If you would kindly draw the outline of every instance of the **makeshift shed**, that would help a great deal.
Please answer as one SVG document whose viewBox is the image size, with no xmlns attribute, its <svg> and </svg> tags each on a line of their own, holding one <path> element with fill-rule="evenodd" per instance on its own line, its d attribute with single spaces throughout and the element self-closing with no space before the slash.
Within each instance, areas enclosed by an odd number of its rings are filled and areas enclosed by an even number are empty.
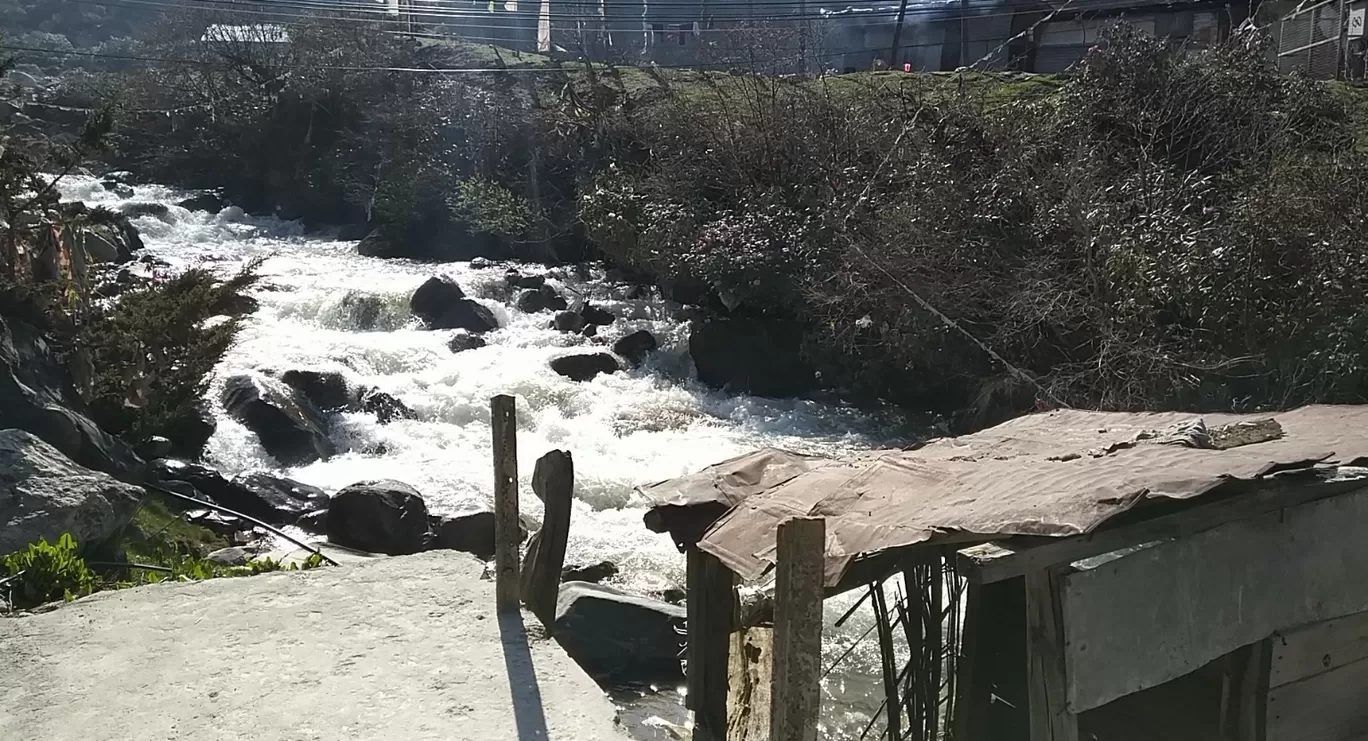
<svg viewBox="0 0 1368 741">
<path fill-rule="evenodd" d="M 650 529 L 670 533 L 689 556 L 689 683 L 695 740 L 726 737 L 726 652 L 736 580 L 757 580 L 775 565 L 775 528 L 791 516 L 825 517 L 824 584 L 828 594 L 868 588 L 885 653 L 885 731 L 889 738 L 1022 739 L 1205 739 L 1346 741 L 1368 737 L 1368 705 L 1355 699 L 1368 692 L 1368 451 L 1368 406 L 1316 406 L 1270 415 L 1129 414 L 1064 410 L 1023 417 L 976 434 L 837 461 L 768 449 L 722 462 L 703 472 L 642 488 L 655 503 L 645 519 Z M 897 574 L 904 585 L 890 607 L 881 583 Z M 904 639 L 911 660 L 893 665 L 892 637 Z"/>
</svg>

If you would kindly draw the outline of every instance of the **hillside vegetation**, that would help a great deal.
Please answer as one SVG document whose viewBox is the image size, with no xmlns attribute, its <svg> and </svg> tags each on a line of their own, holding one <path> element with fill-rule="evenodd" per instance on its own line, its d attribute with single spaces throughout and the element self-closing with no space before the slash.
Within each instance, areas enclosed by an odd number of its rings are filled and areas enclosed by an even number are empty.
<svg viewBox="0 0 1368 741">
<path fill-rule="evenodd" d="M 873 73 L 809 79 L 584 65 L 394 36 L 353 22 L 319 19 L 291 26 L 291 44 L 204 43 L 195 30 L 213 18 L 197 16 L 166 21 L 145 48 L 196 64 L 153 65 L 105 84 L 126 109 L 175 113 L 134 115 L 119 146 L 119 162 L 152 179 L 223 190 L 235 203 L 320 224 L 352 224 L 371 254 L 462 260 L 478 254 L 555 261 L 600 257 L 720 315 L 799 324 L 802 352 L 826 384 L 854 398 L 963 414 L 967 427 L 1041 407 L 1251 409 L 1365 400 L 1368 320 L 1364 307 L 1366 166 L 1360 91 L 1283 76 L 1267 64 L 1266 39 L 1250 31 L 1217 49 L 1186 53 L 1118 25 L 1073 74 L 1061 78 Z M 474 67 L 532 67 L 536 72 L 422 74 L 390 69 Z"/>
</svg>

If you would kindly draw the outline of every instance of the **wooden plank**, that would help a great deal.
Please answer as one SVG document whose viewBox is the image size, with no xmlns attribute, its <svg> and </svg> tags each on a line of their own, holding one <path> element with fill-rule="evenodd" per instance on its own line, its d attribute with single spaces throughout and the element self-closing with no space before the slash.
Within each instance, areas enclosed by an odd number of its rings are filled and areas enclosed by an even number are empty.
<svg viewBox="0 0 1368 741">
<path fill-rule="evenodd" d="M 1272 688 L 1310 677 L 1368 657 L 1368 612 L 1362 612 L 1281 632 L 1274 640 L 1269 683 Z"/>
<path fill-rule="evenodd" d="M 1362 481 L 1351 481 L 1308 485 L 1295 479 L 1288 481 L 1276 481 L 1252 491 L 1125 526 L 1070 538 L 1023 537 L 980 544 L 959 550 L 958 557 L 960 571 L 969 580 L 981 583 L 992 583 L 1042 569 L 1091 557 L 1147 542 L 1178 538 L 1232 521 L 1243 519 L 1364 488 Z"/>
<path fill-rule="evenodd" d="M 822 611 L 825 550 L 825 522 L 823 518 L 793 517 L 780 524 L 777 531 L 773 682 L 771 698 L 771 739 L 787 741 L 816 741 L 820 707 Z"/>
<path fill-rule="evenodd" d="M 1361 490 L 1226 524 L 1143 549 L 1066 576 L 1062 598 L 1066 623 L 1070 707 L 1076 714 L 1181 676 L 1243 646 L 1261 641 L 1279 630 L 1368 610 L 1368 580 L 1363 580 L 1360 565 L 1368 562 L 1368 490 Z"/>
<path fill-rule="evenodd" d="M 1347 741 L 1363 734 L 1368 725 L 1368 704 L 1363 701 L 1368 694 L 1368 660 L 1361 660 L 1270 690 L 1268 697 L 1267 741 Z"/>
<path fill-rule="evenodd" d="M 687 602 L 688 612 L 687 677 L 689 706 L 694 712 L 692 741 L 725 741 L 728 722 L 727 714 L 730 635 L 735 609 L 734 574 L 713 556 L 690 546 L 686 554 Z"/>
<path fill-rule="evenodd" d="M 772 675 L 773 629 L 762 627 L 749 627 L 732 633 L 729 665 L 727 741 L 769 741 Z"/>
<path fill-rule="evenodd" d="M 1059 600 L 1060 583 L 1057 573 L 1047 570 L 1026 575 L 1027 644 L 1030 741 L 1079 741 L 1077 719 L 1067 706 L 1067 681 L 1065 673 L 1063 617 Z"/>
<path fill-rule="evenodd" d="M 491 423 L 493 439 L 496 589 L 496 606 L 499 611 L 515 611 L 520 610 L 519 549 L 521 538 L 517 484 L 516 409 L 514 396 L 500 395 L 491 399 Z"/>
<path fill-rule="evenodd" d="M 572 456 L 569 451 L 552 450 L 540 458 L 535 465 L 532 481 L 533 490 L 544 505 L 544 515 L 541 527 L 532 538 L 524 560 L 521 589 L 523 601 L 551 633 L 554 629 L 555 617 L 561 572 L 564 565 L 573 501 L 574 473 Z"/>
<path fill-rule="evenodd" d="M 976 699 L 985 694 L 984 688 L 980 688 L 975 682 L 981 682 L 979 664 L 981 662 L 979 648 L 981 634 L 989 627 L 983 613 L 983 585 L 970 582 L 965 593 L 965 604 L 960 655 L 957 662 L 956 697 L 953 704 L 953 715 L 949 718 L 950 738 L 954 741 L 967 741 L 975 737 L 975 719 L 982 714 L 982 709 L 975 705 Z"/>
</svg>

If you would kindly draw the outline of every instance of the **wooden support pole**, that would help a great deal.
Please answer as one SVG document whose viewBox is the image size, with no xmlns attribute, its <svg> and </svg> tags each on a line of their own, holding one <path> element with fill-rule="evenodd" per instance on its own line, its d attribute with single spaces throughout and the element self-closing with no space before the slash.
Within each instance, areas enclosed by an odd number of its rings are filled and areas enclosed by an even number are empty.
<svg viewBox="0 0 1368 741">
<path fill-rule="evenodd" d="M 694 711 L 692 741 L 726 741 L 730 636 L 735 609 L 734 574 L 713 556 L 690 546 L 687 552 L 687 578 L 688 639 L 687 652 L 688 690 L 686 697 L 689 708 Z"/>
<path fill-rule="evenodd" d="M 796 517 L 779 524 L 777 534 L 773 686 L 771 700 L 771 739 L 787 741 L 816 741 L 820 706 L 822 607 L 824 588 L 825 521 L 821 518 Z"/>
<path fill-rule="evenodd" d="M 1058 571 L 1045 568 L 1025 575 L 1026 611 L 1027 674 L 1031 741 L 1079 741 L 1077 717 L 1068 710 L 1066 697 L 1067 687 L 1065 671 L 1063 623 L 1060 605 Z"/>
<path fill-rule="evenodd" d="M 496 606 L 499 612 L 520 610 L 519 595 L 519 547 L 521 539 L 517 483 L 516 420 L 516 402 L 513 396 L 499 395 L 491 399 L 491 423 L 493 439 L 496 588 Z"/>
<path fill-rule="evenodd" d="M 541 527 L 531 538 L 521 574 L 523 601 L 549 631 L 553 631 L 561 572 L 564 565 L 572 507 L 574 479 L 573 462 L 570 451 L 552 450 L 540 458 L 535 465 L 532 481 L 533 491 L 544 504 L 544 515 Z"/>
</svg>

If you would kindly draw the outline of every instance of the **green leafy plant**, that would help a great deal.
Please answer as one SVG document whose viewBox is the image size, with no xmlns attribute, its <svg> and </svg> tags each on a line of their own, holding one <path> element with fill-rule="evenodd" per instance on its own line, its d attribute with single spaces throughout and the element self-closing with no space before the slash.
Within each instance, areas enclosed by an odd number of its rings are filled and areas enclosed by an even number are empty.
<svg viewBox="0 0 1368 741">
<path fill-rule="evenodd" d="M 27 549 L 4 557 L 3 563 L 7 578 L 3 583 L 13 607 L 32 607 L 60 599 L 70 600 L 90 594 L 95 586 L 95 578 L 78 552 L 78 545 L 70 533 L 64 533 L 55 544 L 50 544 L 44 539 L 30 545 Z"/>
</svg>

